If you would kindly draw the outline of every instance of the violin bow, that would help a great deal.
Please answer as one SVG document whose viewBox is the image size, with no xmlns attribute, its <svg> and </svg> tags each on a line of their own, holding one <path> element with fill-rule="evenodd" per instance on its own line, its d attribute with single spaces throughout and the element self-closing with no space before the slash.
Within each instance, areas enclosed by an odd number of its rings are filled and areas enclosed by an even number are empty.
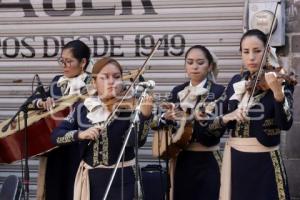
<svg viewBox="0 0 300 200">
<path fill-rule="evenodd" d="M 247 106 L 246 107 L 248 108 L 251 98 L 254 96 L 255 89 L 257 85 L 259 76 L 262 72 L 263 65 L 263 61 L 265 58 L 267 54 L 267 51 L 269 47 L 270 40 L 274 30 L 276 17 L 278 8 L 278 5 L 282 3 L 281 2 L 277 2 L 276 6 L 273 20 L 271 25 L 269 34 L 267 38 L 266 48 L 264 49 L 262 58 L 260 64 L 259 69 L 255 78 L 254 82 L 254 86 L 251 90 L 251 92 L 247 102 Z"/>
</svg>

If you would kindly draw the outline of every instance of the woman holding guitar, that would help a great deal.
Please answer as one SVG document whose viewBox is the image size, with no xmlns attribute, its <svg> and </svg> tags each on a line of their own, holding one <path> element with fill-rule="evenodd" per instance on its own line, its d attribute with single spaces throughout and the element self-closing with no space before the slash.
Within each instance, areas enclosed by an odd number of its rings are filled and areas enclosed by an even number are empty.
<svg viewBox="0 0 300 200">
<path fill-rule="evenodd" d="M 220 171 L 219 166 L 221 158 L 217 148 L 220 141 L 221 133 L 217 131 L 210 135 L 206 130 L 207 128 L 205 124 L 202 124 L 202 118 L 206 118 L 206 104 L 220 97 L 223 92 L 224 87 L 214 82 L 216 70 L 216 61 L 210 52 L 206 47 L 199 45 L 195 45 L 188 50 L 185 55 L 185 69 L 190 80 L 189 81 L 177 86 L 172 90 L 170 100 L 171 104 L 164 106 L 167 110 L 162 117 L 162 121 L 166 120 L 166 124 L 174 125 L 173 130 L 177 130 L 176 125 L 176 121 L 180 120 L 178 113 L 184 114 L 192 124 L 192 129 L 189 129 L 191 136 L 190 142 L 185 149 L 182 150 L 177 157 L 174 176 L 173 193 L 172 195 L 174 200 L 192 200 L 196 199 L 213 200 L 217 200 L 219 196 L 220 178 Z M 196 107 L 202 107 L 194 113 Z M 204 106 L 196 106 L 200 104 Z"/>
<path fill-rule="evenodd" d="M 37 199 L 56 200 L 73 200 L 73 187 L 77 168 L 78 168 L 80 161 L 78 143 L 57 148 L 41 156 L 40 163 L 38 181 Z M 64 96 L 73 95 L 79 95 L 86 89 L 85 85 L 89 83 L 91 79 L 89 74 L 85 72 L 90 60 L 90 49 L 86 44 L 79 40 L 73 40 L 68 43 L 62 48 L 62 52 L 58 62 L 61 66 L 63 70 L 63 75 L 54 76 L 49 89 L 46 93 L 47 98 L 43 100 L 40 98 L 36 98 L 35 103 L 36 107 L 50 111 L 55 105 L 55 100 L 59 99 Z"/>
<path fill-rule="evenodd" d="M 94 66 L 92 72 L 92 84 L 96 91 L 95 95 L 88 96 L 83 102 L 78 102 L 75 106 L 73 112 L 53 131 L 52 138 L 55 144 L 63 146 L 69 144 L 80 142 L 82 145 L 80 149 L 80 154 L 81 162 L 77 172 L 74 191 L 74 200 L 98 200 L 103 198 L 122 146 L 126 132 L 130 125 L 132 109 L 135 109 L 135 97 L 124 97 L 123 71 L 121 66 L 116 60 L 106 57 L 97 61 Z M 113 200 L 132 200 L 134 196 L 135 173 L 134 168 L 135 163 L 134 142 L 134 134 L 132 134 L 130 140 L 125 149 L 124 157 L 121 162 L 117 167 L 116 175 L 111 188 L 108 194 L 108 199 Z M 146 96 L 141 106 L 140 121 L 137 127 L 139 146 L 145 143 L 148 131 L 148 125 L 151 121 L 153 100 L 151 96 Z M 115 113 L 114 117 L 110 119 L 110 113 Z M 108 119 L 113 120 L 104 127 Z M 126 99 L 120 103 L 120 99 Z"/>
</svg>

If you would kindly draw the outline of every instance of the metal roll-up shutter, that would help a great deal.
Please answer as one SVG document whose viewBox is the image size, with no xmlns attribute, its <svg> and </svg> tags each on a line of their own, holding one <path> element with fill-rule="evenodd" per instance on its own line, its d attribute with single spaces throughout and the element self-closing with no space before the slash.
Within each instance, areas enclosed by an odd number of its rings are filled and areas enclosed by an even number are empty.
<svg viewBox="0 0 300 200">
<path fill-rule="evenodd" d="M 176 0 L 156 0 L 132 1 L 128 0 L 118 1 L 85 0 L 79 1 L 54 1 L 48 1 L 24 0 L 15 4 L 5 0 L 0 3 L 0 122 L 10 117 L 32 92 L 32 80 L 35 73 L 39 74 L 44 84 L 48 85 L 54 76 L 61 73 L 61 69 L 55 61 L 60 54 L 61 47 L 70 40 L 79 38 L 91 48 L 94 60 L 104 56 L 113 56 L 124 66 L 125 71 L 136 69 L 142 65 L 150 51 L 150 46 L 154 44 L 159 38 L 163 38 L 163 43 L 148 65 L 151 66 L 143 76 L 147 79 L 151 79 L 156 82 L 155 93 L 164 97 L 176 85 L 185 81 L 184 60 L 184 51 L 192 45 L 200 44 L 205 45 L 217 55 L 219 63 L 219 75 L 217 81 L 225 85 L 231 76 L 239 71 L 241 63 L 239 52 L 239 41 L 242 34 L 244 0 L 188 0 L 184 1 Z M 19 162 L 10 165 L 0 164 L 0 184 L 8 174 L 20 174 L 21 168 Z M 151 155 L 151 147 L 152 135 L 150 135 L 145 146 L 140 151 L 140 158 L 142 165 L 152 162 L 156 162 Z M 38 163 L 37 159 L 30 159 L 31 178 L 31 197 L 34 198 Z"/>
</svg>

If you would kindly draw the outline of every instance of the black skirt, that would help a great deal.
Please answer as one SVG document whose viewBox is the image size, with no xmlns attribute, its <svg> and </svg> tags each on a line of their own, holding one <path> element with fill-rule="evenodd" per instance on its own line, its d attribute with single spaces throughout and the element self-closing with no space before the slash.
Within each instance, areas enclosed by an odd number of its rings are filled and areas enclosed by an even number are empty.
<svg viewBox="0 0 300 200">
<path fill-rule="evenodd" d="M 231 167 L 232 171 L 231 182 L 232 183 L 231 198 L 233 200 L 254 200 L 289 200 L 290 198 L 288 189 L 288 185 L 286 175 L 279 150 L 271 152 L 255 153 L 241 152 L 235 149 L 231 149 Z"/>
<path fill-rule="evenodd" d="M 62 146 L 47 153 L 47 162 L 45 180 L 45 196 L 46 200 L 73 200 L 74 184 L 77 171 L 79 165 L 81 160 L 79 150 L 78 144 L 67 144 L 69 145 Z"/>
<path fill-rule="evenodd" d="M 212 152 L 200 152 L 186 151 L 182 151 L 177 158 L 176 167 L 174 177 L 174 200 L 195 200 L 199 199 L 204 200 L 219 200 L 220 178 L 220 167 L 221 159 L 220 155 L 218 151 Z"/>
<path fill-rule="evenodd" d="M 108 194 L 107 199 L 112 200 L 121 200 L 123 194 L 123 199 L 126 200 L 132 200 L 134 197 L 135 176 L 134 172 L 133 167 L 124 167 L 122 173 L 122 169 L 120 167 L 117 171 L 110 190 Z M 110 178 L 113 172 L 113 169 L 101 168 L 97 168 L 89 170 L 90 192 L 90 200 L 98 200 L 103 199 L 107 186 L 109 183 Z"/>
</svg>

